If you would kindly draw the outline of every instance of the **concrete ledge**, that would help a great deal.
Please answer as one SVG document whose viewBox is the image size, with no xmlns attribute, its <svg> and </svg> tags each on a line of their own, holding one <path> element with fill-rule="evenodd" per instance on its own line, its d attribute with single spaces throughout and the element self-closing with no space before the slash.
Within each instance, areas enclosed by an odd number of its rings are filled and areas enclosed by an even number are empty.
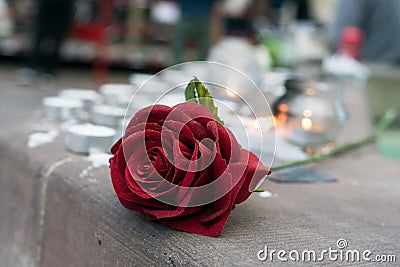
<svg viewBox="0 0 400 267">
<path fill-rule="evenodd" d="M 399 239 L 398 190 L 400 182 L 397 178 L 396 162 L 385 160 L 376 152 L 376 147 L 372 145 L 318 165 L 317 169 L 339 178 L 339 182 L 334 184 L 294 185 L 278 185 L 266 182 L 265 186 L 275 194 L 271 198 L 263 199 L 255 195 L 234 210 L 220 238 L 212 238 L 180 232 L 155 222 L 149 222 L 141 215 L 123 208 L 114 194 L 107 167 L 93 169 L 90 177 L 82 177 L 82 171 L 90 165 L 83 157 L 70 154 L 64 151 L 61 137 L 51 144 L 32 149 L 24 147 L 28 132 L 18 132 L 11 135 L 14 142 L 9 142 L 10 138 L 0 137 L 0 164 L 1 168 L 0 185 L 0 208 L 1 222 L 0 235 L 2 242 L 0 261 L 8 266 L 148 266 L 218 266 L 222 265 L 251 266 L 262 264 L 255 254 L 267 244 L 270 248 L 295 249 L 324 249 L 335 244 L 336 239 L 344 236 L 353 247 L 368 249 L 400 255 L 400 248 L 397 243 Z M 379 181 L 367 175 L 366 166 L 371 166 L 378 162 L 382 170 L 382 176 Z"/>
<path fill-rule="evenodd" d="M 103 266 L 159 265 L 163 266 L 204 265 L 220 265 L 227 262 L 234 264 L 244 254 L 254 263 L 258 262 L 252 250 L 239 250 L 243 248 L 241 242 L 232 242 L 243 233 L 228 223 L 224 232 L 225 239 L 218 239 L 189 234 L 177 231 L 156 222 L 149 222 L 140 214 L 127 210 L 121 206 L 113 190 L 107 167 L 93 169 L 92 176 L 97 180 L 91 181 L 86 177 L 81 177 L 81 172 L 91 164 L 82 157 L 64 152 L 62 136 L 53 143 L 30 149 L 25 146 L 30 131 L 25 129 L 9 133 L 8 137 L 0 136 L 0 146 L 2 150 L 0 157 L 1 164 L 0 189 L 1 200 L 0 205 L 2 226 L 0 230 L 2 242 L 12 245 L 1 250 L 1 261 L 6 260 L 8 266 Z M 251 223 L 251 216 L 245 220 Z M 232 254 L 239 258 L 232 259 Z"/>
<path fill-rule="evenodd" d="M 39 213 L 39 199 L 40 183 L 39 179 L 40 175 L 40 170 L 27 165 L 28 159 L 22 155 L 11 150 L 2 143 L 0 143 L 0 216 L 1 220 L 0 235 L 1 244 L 0 245 L 0 260 L 3 266 L 34 266 L 37 241 L 37 233 Z"/>
</svg>

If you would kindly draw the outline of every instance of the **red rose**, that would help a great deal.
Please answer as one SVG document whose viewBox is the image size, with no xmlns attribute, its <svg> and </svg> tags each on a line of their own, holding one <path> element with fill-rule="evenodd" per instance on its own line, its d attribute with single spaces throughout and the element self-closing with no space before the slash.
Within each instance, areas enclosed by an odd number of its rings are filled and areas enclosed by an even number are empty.
<svg viewBox="0 0 400 267">
<path fill-rule="evenodd" d="M 187 102 L 171 107 L 160 105 L 156 105 L 145 108 L 136 113 L 130 122 L 123 138 L 116 143 L 111 150 L 114 155 L 110 160 L 111 178 L 116 193 L 122 205 L 131 210 L 143 213 L 150 220 L 157 220 L 167 225 L 183 231 L 210 236 L 219 236 L 235 204 L 241 203 L 249 197 L 258 182 L 270 172 L 253 153 L 241 148 L 232 133 L 216 121 L 210 111 L 203 105 Z"/>
</svg>

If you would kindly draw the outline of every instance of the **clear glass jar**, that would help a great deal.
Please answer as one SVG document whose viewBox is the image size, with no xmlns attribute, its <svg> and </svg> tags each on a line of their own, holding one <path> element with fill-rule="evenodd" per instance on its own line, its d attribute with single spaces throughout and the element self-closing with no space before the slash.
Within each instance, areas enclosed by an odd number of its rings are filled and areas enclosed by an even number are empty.
<svg viewBox="0 0 400 267">
<path fill-rule="evenodd" d="M 341 97 L 340 88 L 331 84 L 323 82 L 308 81 L 297 77 L 286 80 L 285 85 L 287 92 L 279 99 L 275 103 L 273 108 L 277 121 L 277 132 L 289 142 L 304 148 L 308 152 L 314 152 L 333 142 L 347 119 L 347 114 L 343 106 Z"/>
</svg>

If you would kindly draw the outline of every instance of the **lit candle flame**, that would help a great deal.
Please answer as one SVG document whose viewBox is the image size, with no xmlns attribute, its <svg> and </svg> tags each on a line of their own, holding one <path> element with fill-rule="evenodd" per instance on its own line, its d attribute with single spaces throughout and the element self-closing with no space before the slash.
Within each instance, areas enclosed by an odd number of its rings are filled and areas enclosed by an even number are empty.
<svg viewBox="0 0 400 267">
<path fill-rule="evenodd" d="M 288 105 L 286 104 L 280 104 L 279 107 L 279 111 L 285 113 L 287 113 L 289 109 L 288 110 Z"/>
<path fill-rule="evenodd" d="M 311 88 L 307 88 L 305 91 L 306 94 L 311 96 L 315 94 L 315 89 Z"/>
<path fill-rule="evenodd" d="M 302 128 L 307 131 L 308 131 L 312 128 L 312 124 L 313 124 L 311 119 L 307 117 L 305 117 L 301 120 Z"/>
</svg>

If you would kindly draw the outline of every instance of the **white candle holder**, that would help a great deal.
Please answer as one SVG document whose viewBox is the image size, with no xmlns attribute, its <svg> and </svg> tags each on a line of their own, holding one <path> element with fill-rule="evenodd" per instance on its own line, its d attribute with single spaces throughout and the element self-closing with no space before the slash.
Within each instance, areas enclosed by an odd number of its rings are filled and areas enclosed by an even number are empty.
<svg viewBox="0 0 400 267">
<path fill-rule="evenodd" d="M 100 126 L 89 124 L 72 125 L 66 129 L 65 138 L 65 147 L 69 150 L 76 153 L 89 153 L 89 151 L 94 150 L 102 152 L 108 152 L 114 141 L 116 133 L 114 129 L 108 127 Z"/>
<path fill-rule="evenodd" d="M 84 112 L 84 104 L 82 100 L 77 99 L 73 99 L 62 97 L 46 97 L 42 99 L 42 105 L 44 116 L 49 119 L 54 120 L 59 120 L 80 119 Z"/>
<path fill-rule="evenodd" d="M 97 105 L 93 107 L 91 114 L 91 122 L 97 125 L 109 126 L 110 127 L 117 127 L 122 119 L 123 119 L 126 113 L 126 109 L 114 106 L 106 105 Z"/>
</svg>

